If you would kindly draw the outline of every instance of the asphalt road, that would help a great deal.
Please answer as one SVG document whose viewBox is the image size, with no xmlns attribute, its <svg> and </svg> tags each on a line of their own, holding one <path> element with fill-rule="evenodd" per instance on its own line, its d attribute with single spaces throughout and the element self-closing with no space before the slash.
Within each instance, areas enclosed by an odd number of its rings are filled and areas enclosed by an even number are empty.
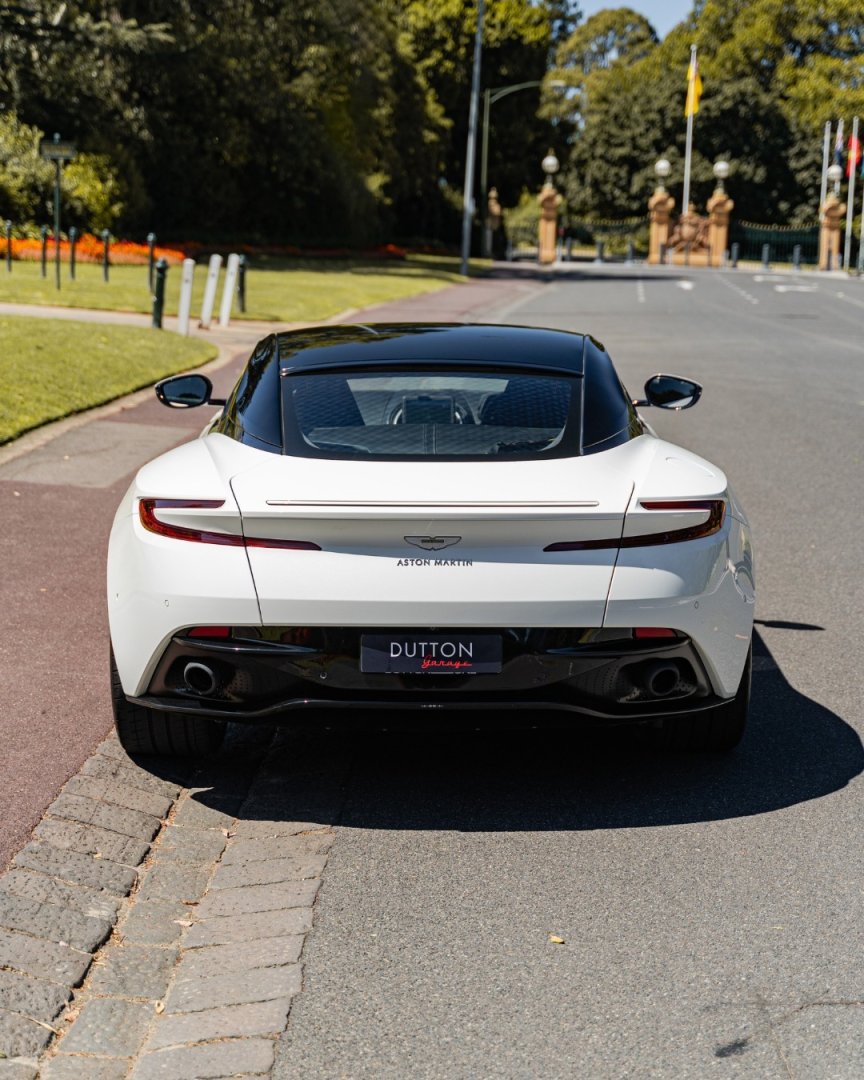
<svg viewBox="0 0 864 1080">
<path fill-rule="evenodd" d="M 858 825 L 862 817 L 860 615 L 864 287 L 838 278 L 606 266 L 565 267 L 560 273 L 500 282 L 499 304 L 477 284 L 362 313 L 362 318 L 494 318 L 591 332 L 607 345 L 632 393 L 657 370 L 691 375 L 706 385 L 701 404 L 689 412 L 651 416 L 659 432 L 724 466 L 750 515 L 757 545 L 758 629 L 751 728 L 739 751 L 722 761 L 648 753 L 627 733 L 592 738 L 571 734 L 286 737 L 276 743 L 262 784 L 286 820 L 336 826 L 303 962 L 305 977 L 278 1048 L 274 1077 L 334 1078 L 735 1077 L 857 1078 L 864 1069 L 864 866 Z M 105 543 L 111 516 L 135 462 L 194 432 L 198 417 L 168 413 L 152 403 L 116 414 L 0 468 L 0 555 L 4 632 L 0 646 L 0 814 L 0 865 L 23 844 L 40 813 L 109 728 L 102 584 Z M 216 778 L 232 764 L 230 745 L 214 766 Z"/>
<path fill-rule="evenodd" d="M 864 870 L 860 826 L 864 813 L 860 640 L 864 294 L 860 284 L 838 279 L 594 266 L 552 278 L 503 314 L 507 322 L 589 331 L 606 344 L 633 393 L 656 370 L 691 375 L 705 384 L 704 400 L 691 412 L 650 417 L 660 432 L 725 467 L 752 519 L 758 558 L 758 635 L 751 728 L 738 752 L 722 761 L 645 754 L 625 734 L 599 740 L 557 735 L 394 737 L 322 742 L 321 794 L 338 800 L 337 831 L 305 956 L 304 986 L 279 1049 L 274 1077 L 669 1077 L 858 1077 L 864 1070 Z"/>
</svg>

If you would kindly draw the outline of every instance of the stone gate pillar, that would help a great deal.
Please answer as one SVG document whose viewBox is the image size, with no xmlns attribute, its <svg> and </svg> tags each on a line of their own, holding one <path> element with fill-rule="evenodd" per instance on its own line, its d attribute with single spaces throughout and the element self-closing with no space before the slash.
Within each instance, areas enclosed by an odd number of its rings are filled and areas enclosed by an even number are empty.
<svg viewBox="0 0 864 1080">
<path fill-rule="evenodd" d="M 669 224 L 670 214 L 675 204 L 675 199 L 660 185 L 648 201 L 650 223 L 649 252 L 648 260 L 649 264 L 656 264 L 660 262 L 661 248 L 665 246 L 669 235 Z"/>
<path fill-rule="evenodd" d="M 553 185 L 547 181 L 544 185 L 538 198 L 541 211 L 539 225 L 539 252 L 538 257 L 540 264 L 550 264 L 555 261 L 557 238 L 557 227 L 558 209 L 563 200 Z"/>
<path fill-rule="evenodd" d="M 484 222 L 485 234 L 485 256 L 494 258 L 499 257 L 500 244 L 496 243 L 498 233 L 502 226 L 503 214 L 502 208 L 498 198 L 497 188 L 492 187 L 488 193 L 486 218 Z"/>
<path fill-rule="evenodd" d="M 708 201 L 707 206 L 709 217 L 709 253 L 708 257 L 709 265 L 714 266 L 722 266 L 724 254 L 728 247 L 729 220 L 731 211 L 734 207 L 734 202 L 722 188 L 718 187 Z"/>
<path fill-rule="evenodd" d="M 846 212 L 846 204 L 840 202 L 839 198 L 831 192 L 823 204 L 820 219 L 819 256 L 818 269 L 823 270 L 831 269 L 835 270 L 840 268 L 840 236 L 841 222 Z"/>
</svg>

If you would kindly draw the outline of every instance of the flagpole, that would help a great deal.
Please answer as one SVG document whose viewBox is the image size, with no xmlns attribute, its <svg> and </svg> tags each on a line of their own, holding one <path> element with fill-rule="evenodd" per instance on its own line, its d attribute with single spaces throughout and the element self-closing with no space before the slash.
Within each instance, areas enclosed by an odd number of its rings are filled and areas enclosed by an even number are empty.
<svg viewBox="0 0 864 1080">
<path fill-rule="evenodd" d="M 852 159 L 849 166 L 849 182 L 847 204 L 847 212 L 843 266 L 848 272 L 851 252 L 852 224 L 854 205 L 855 181 L 858 164 L 858 136 L 859 118 L 855 115 L 853 122 L 851 149 Z"/>
<path fill-rule="evenodd" d="M 862 215 L 859 224 L 859 247 L 857 263 L 857 270 L 860 275 L 864 270 L 864 182 L 862 182 Z M 864 171 L 861 176 L 864 177 Z"/>
<path fill-rule="evenodd" d="M 827 172 L 829 161 L 831 129 L 831 122 L 830 120 L 825 123 L 823 150 L 823 156 L 821 186 L 818 214 L 817 216 L 821 216 L 822 208 L 825 202 L 827 194 L 827 185 L 828 181 Z"/>
<path fill-rule="evenodd" d="M 686 136 L 684 172 L 684 182 L 681 211 L 683 215 L 689 213 L 690 191 L 690 180 L 692 153 L 692 144 L 694 111 L 692 107 L 688 109 Z M 691 86 L 696 60 L 697 45 L 691 45 L 690 66 L 688 70 L 688 104 L 692 91 Z"/>
</svg>

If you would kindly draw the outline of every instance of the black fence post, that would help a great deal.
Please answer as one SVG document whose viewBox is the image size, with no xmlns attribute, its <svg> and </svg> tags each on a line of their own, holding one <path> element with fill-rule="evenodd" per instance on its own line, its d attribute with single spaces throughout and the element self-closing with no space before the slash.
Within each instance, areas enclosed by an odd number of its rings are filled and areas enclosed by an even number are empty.
<svg viewBox="0 0 864 1080">
<path fill-rule="evenodd" d="M 799 272 L 801 269 L 802 247 L 800 244 L 795 244 L 793 248 L 792 256 L 793 268 Z"/>
<path fill-rule="evenodd" d="M 161 257 L 155 264 L 155 286 L 153 294 L 152 328 L 162 329 L 166 281 L 168 266 L 167 261 Z"/>
<path fill-rule="evenodd" d="M 47 247 L 48 227 L 44 225 L 40 228 L 41 246 L 41 276 L 46 279 L 47 276 Z"/>
<path fill-rule="evenodd" d="M 101 233 L 103 242 L 103 282 L 109 282 L 109 273 L 110 261 L 109 257 L 110 233 L 109 229 L 103 229 Z"/>
<path fill-rule="evenodd" d="M 146 240 L 148 245 L 148 286 L 152 293 L 153 287 L 153 282 L 155 259 L 154 251 L 157 237 L 152 231 L 147 234 Z"/>
<path fill-rule="evenodd" d="M 238 308 L 241 313 L 246 313 L 246 276 L 248 261 L 246 255 L 240 255 L 238 266 L 238 283 L 237 287 L 238 299 Z"/>
<path fill-rule="evenodd" d="M 731 267 L 737 270 L 740 250 L 740 244 L 736 242 L 731 245 L 730 257 L 731 259 Z"/>
<path fill-rule="evenodd" d="M 766 270 L 770 269 L 770 244 L 762 244 L 762 269 Z"/>
<path fill-rule="evenodd" d="M 76 255 L 77 233 L 76 227 L 72 226 L 69 230 L 70 257 L 69 268 L 70 279 L 75 281 L 76 273 Z"/>
</svg>

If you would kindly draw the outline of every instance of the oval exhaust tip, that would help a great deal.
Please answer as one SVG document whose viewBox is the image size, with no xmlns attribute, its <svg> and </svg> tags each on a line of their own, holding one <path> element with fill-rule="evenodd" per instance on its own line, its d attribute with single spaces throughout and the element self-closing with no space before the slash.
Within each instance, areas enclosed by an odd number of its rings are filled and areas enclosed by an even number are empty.
<svg viewBox="0 0 864 1080">
<path fill-rule="evenodd" d="M 217 682 L 215 674 L 211 668 L 205 664 L 195 661 L 190 661 L 184 668 L 183 676 L 187 689 L 200 696 L 208 696 L 213 694 L 216 689 Z"/>
</svg>

